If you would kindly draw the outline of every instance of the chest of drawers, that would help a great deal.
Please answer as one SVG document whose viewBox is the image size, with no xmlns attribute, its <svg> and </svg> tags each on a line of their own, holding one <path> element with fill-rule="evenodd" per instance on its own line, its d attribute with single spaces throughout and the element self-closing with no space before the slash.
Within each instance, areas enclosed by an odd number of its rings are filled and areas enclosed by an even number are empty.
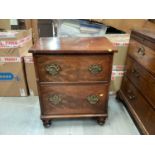
<svg viewBox="0 0 155 155">
<path fill-rule="evenodd" d="M 138 31 L 134 31 L 131 33 L 130 46 L 129 44 L 128 54 L 126 62 L 126 70 L 125 75 L 123 79 L 121 88 L 117 95 L 117 98 L 123 101 L 130 113 L 139 129 L 142 134 L 155 134 L 155 32 L 150 32 L 146 30 L 140 30 Z"/>
<path fill-rule="evenodd" d="M 41 118 L 45 127 L 50 127 L 52 119 L 57 118 L 67 118 L 90 117 L 95 117 L 100 125 L 104 123 L 106 116 L 107 118 L 108 96 L 109 86 L 111 78 L 112 65 L 113 53 L 117 51 L 110 42 L 106 38 L 100 37 L 95 38 L 41 38 L 33 47 L 29 52 L 33 53 L 33 57 L 35 66 L 38 89 L 40 102 L 41 114 Z"/>
</svg>

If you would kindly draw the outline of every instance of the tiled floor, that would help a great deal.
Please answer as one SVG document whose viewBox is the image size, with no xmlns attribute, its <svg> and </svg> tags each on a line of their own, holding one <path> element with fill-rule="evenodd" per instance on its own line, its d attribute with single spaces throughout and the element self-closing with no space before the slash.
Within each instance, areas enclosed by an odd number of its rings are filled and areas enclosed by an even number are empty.
<svg viewBox="0 0 155 155">
<path fill-rule="evenodd" d="M 52 125 L 51 127 L 47 129 L 42 126 L 42 123 L 40 119 L 40 115 L 39 102 L 38 97 L 1 97 L 0 100 L 0 134 L 16 134 L 14 135 L 21 134 L 27 134 L 31 135 L 36 134 L 41 134 L 64 135 L 98 135 L 113 134 L 117 134 L 138 135 L 139 133 L 133 122 L 130 117 L 126 110 L 122 104 L 116 101 L 114 96 L 110 96 L 109 103 L 109 116 L 106 122 L 103 126 L 99 126 L 94 119 L 72 119 L 54 120 Z"/>
</svg>

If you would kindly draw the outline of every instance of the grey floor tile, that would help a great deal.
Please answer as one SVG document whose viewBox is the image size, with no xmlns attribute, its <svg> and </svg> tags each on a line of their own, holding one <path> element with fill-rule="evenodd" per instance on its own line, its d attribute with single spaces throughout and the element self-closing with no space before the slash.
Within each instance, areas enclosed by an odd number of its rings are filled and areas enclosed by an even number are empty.
<svg viewBox="0 0 155 155">
<path fill-rule="evenodd" d="M 3 135 L 9 134 L 20 135 L 39 135 L 37 134 L 46 135 L 107 135 L 105 134 L 112 135 L 138 135 L 139 133 L 128 113 L 122 104 L 116 101 L 114 96 L 110 96 L 109 101 L 109 106 L 108 110 L 109 116 L 106 122 L 103 126 L 99 126 L 94 119 L 66 119 L 54 120 L 51 127 L 47 129 L 43 127 L 42 123 L 40 119 L 40 113 L 39 102 L 38 97 L 0 97 L 0 134 Z"/>
</svg>

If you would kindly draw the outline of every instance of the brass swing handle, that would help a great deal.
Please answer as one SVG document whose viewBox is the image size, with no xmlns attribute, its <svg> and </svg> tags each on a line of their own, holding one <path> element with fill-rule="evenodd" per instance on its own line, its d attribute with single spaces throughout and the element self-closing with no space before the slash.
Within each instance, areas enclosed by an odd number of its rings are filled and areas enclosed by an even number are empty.
<svg viewBox="0 0 155 155">
<path fill-rule="evenodd" d="M 129 90 L 127 90 L 129 100 L 134 100 L 136 98 L 135 95 L 134 96 L 132 92 L 129 88 Z"/>
<path fill-rule="evenodd" d="M 55 95 L 50 95 L 48 98 L 49 102 L 50 102 L 55 105 L 56 105 L 60 104 L 62 100 L 60 95 L 57 95 L 53 94 Z"/>
<path fill-rule="evenodd" d="M 61 69 L 60 65 L 56 64 L 50 64 L 45 66 L 45 70 L 51 75 L 54 76 L 58 74 L 60 74 L 58 73 L 62 70 Z M 103 70 L 101 65 L 94 64 L 90 66 L 89 66 L 88 70 L 93 74 L 95 74 L 99 73 Z"/>
<path fill-rule="evenodd" d="M 49 74 L 53 76 L 58 75 L 56 74 L 60 74 L 58 73 L 62 70 L 61 69 L 60 65 L 56 64 L 49 64 L 45 66 L 45 69 L 48 73 Z"/>
<path fill-rule="evenodd" d="M 127 97 L 131 100 L 135 99 L 135 96 L 133 94 L 132 96 L 130 95 Z"/>
<path fill-rule="evenodd" d="M 99 96 L 95 95 L 91 95 L 87 97 L 87 101 L 91 104 L 94 105 L 92 104 L 97 104 L 99 101 Z"/>
<path fill-rule="evenodd" d="M 140 47 L 137 52 L 139 52 L 137 53 L 143 56 L 145 55 L 145 48 L 144 47 Z"/>
<path fill-rule="evenodd" d="M 103 70 L 101 65 L 95 64 L 91 65 L 90 65 L 88 69 L 90 73 L 95 74 L 102 72 L 102 70 Z"/>
<path fill-rule="evenodd" d="M 134 73 L 135 77 L 139 78 L 140 76 L 140 74 L 136 71 L 137 70 L 133 68 L 131 72 Z"/>
<path fill-rule="evenodd" d="M 61 104 L 62 100 L 62 99 L 60 95 L 52 94 L 54 95 L 49 95 L 48 100 L 51 104 L 57 105 Z M 99 96 L 95 95 L 91 95 L 87 97 L 87 100 L 90 104 L 94 105 L 92 104 L 97 104 L 99 100 Z"/>
</svg>

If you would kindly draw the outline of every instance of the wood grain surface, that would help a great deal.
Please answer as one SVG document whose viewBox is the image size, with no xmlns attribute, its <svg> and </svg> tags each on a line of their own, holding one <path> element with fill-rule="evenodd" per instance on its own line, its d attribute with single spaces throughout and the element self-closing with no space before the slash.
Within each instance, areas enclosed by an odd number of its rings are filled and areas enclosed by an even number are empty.
<svg viewBox="0 0 155 155">
<path fill-rule="evenodd" d="M 50 38 L 40 38 L 36 44 L 28 51 L 31 53 L 36 53 L 60 54 L 84 54 L 88 53 L 92 54 L 94 53 L 99 54 L 104 53 L 117 52 L 116 48 L 107 38 L 103 37 L 99 37 L 79 38 L 75 37 L 61 38 L 52 38 L 48 37 Z"/>
<path fill-rule="evenodd" d="M 150 106 L 145 99 L 126 77 L 123 80 L 123 82 L 121 90 L 123 93 L 128 104 L 128 107 L 131 111 L 138 123 L 141 129 L 144 134 L 155 134 L 154 121 L 155 123 L 155 113 L 154 109 L 150 107 Z M 133 97 L 135 98 L 132 98 Z"/>
<path fill-rule="evenodd" d="M 142 134 L 155 134 L 155 94 L 155 47 L 154 49 L 155 41 L 155 34 L 150 31 L 143 30 L 145 31 L 137 30 L 139 31 L 134 31 L 131 33 L 131 37 L 128 52 L 126 64 L 125 70 L 126 69 L 125 75 L 123 79 L 121 88 L 119 92 L 117 94 L 117 99 L 123 101 L 139 129 Z"/>
<path fill-rule="evenodd" d="M 133 39 L 132 38 L 129 45 L 129 49 L 128 54 L 132 57 L 145 68 L 150 72 L 155 75 L 155 51 L 152 49 L 146 46 L 145 46 L 137 41 Z M 143 49 L 143 53 L 141 53 L 140 49 L 142 48 Z"/>
<path fill-rule="evenodd" d="M 57 55 L 39 55 L 35 57 L 37 65 L 38 73 L 40 82 L 92 82 L 97 81 L 108 82 L 112 79 L 110 79 L 112 64 L 112 54 L 105 54 L 100 56 L 94 55 L 80 55 L 76 56 L 72 55 L 65 56 Z M 56 64 L 60 66 L 60 70 L 58 74 L 57 75 L 53 75 L 49 74 L 50 73 L 46 71 L 46 66 L 52 64 Z M 98 73 L 91 73 L 89 69 L 92 65 L 99 65 L 102 69 L 103 70 Z"/>
<path fill-rule="evenodd" d="M 155 109 L 155 78 L 150 74 L 148 74 L 148 73 L 142 66 L 137 63 L 132 59 L 129 56 L 127 60 L 126 73 L 124 74 L 126 74 L 128 78 L 132 81 L 137 88 L 138 89 L 142 92 L 143 96 L 145 96 L 154 109 Z"/>
<path fill-rule="evenodd" d="M 85 84 L 79 84 L 75 85 L 69 84 L 52 84 L 52 86 L 48 85 L 40 85 L 41 89 L 41 102 L 43 110 L 43 115 L 62 115 L 66 114 L 67 115 L 72 114 L 72 115 L 76 114 L 80 114 L 81 116 L 87 114 L 107 114 L 108 91 L 108 84 L 91 84 L 93 85 Z M 56 104 L 55 104 L 50 101 L 49 100 L 50 95 L 59 95 L 61 99 L 60 103 Z M 96 104 L 90 104 L 88 100 L 87 99 L 88 96 L 92 96 L 90 95 L 94 95 L 98 96 L 99 100 Z"/>
</svg>

